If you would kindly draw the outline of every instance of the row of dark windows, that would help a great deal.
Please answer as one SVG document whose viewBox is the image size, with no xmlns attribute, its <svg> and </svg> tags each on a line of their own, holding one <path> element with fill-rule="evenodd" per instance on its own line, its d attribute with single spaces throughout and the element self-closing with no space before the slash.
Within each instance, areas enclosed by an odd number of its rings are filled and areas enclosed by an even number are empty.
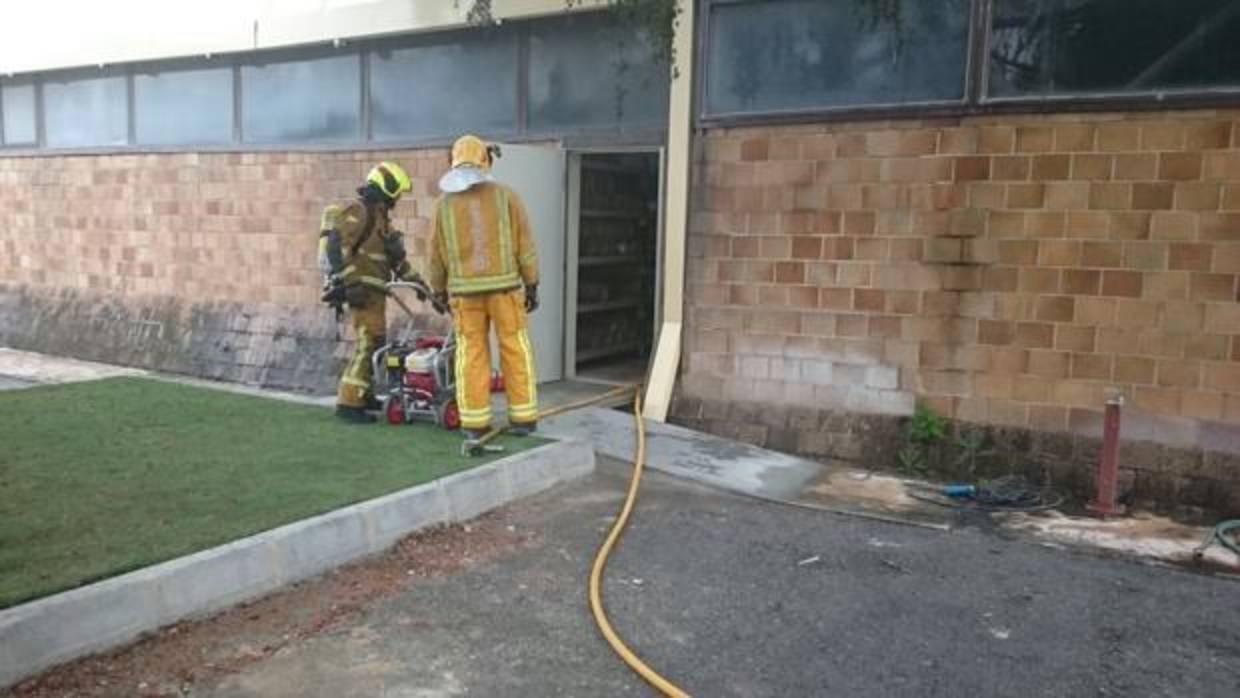
<svg viewBox="0 0 1240 698">
<path fill-rule="evenodd" d="M 647 39 L 599 14 L 562 17 L 346 47 L 52 73 L 0 80 L 0 146 L 66 148 L 133 146 L 387 142 L 441 140 L 466 130 L 495 137 L 599 129 L 658 128 L 667 121 L 668 70 L 654 62 Z M 708 120 L 841 110 L 1060 101 L 1085 97 L 1163 100 L 1196 95 L 1240 95 L 1240 0 L 703 0 L 700 116 Z"/>
<path fill-rule="evenodd" d="M 667 118 L 668 70 L 652 61 L 652 53 L 643 37 L 614 23 L 607 15 L 595 13 L 346 46 L 58 72 L 0 80 L 0 145 L 14 147 L 81 148 L 135 146 L 396 142 L 444 139 L 467 130 L 492 137 L 582 130 L 663 127 Z"/>
<path fill-rule="evenodd" d="M 1153 102 L 1179 96 L 1240 92 L 1240 0 L 748 0 L 705 0 L 705 73 L 701 114 L 708 118 L 786 112 L 940 104 L 1065 101 L 1087 97 L 1149 98 Z"/>
</svg>

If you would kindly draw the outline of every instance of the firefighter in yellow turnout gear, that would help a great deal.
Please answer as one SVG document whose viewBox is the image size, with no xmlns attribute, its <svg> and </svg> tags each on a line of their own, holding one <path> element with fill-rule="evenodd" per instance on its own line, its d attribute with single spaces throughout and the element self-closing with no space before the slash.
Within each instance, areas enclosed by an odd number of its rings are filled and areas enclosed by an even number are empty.
<svg viewBox="0 0 1240 698">
<path fill-rule="evenodd" d="M 411 180 L 403 169 L 391 162 L 383 162 L 372 169 L 356 200 L 330 205 L 323 211 L 319 247 L 319 264 L 326 278 L 323 301 L 339 309 L 347 305 L 356 340 L 355 350 L 340 379 L 337 396 L 336 415 L 349 422 L 366 423 L 376 421 L 366 410 L 377 405 L 372 392 L 371 356 L 375 350 L 386 343 L 386 305 L 385 284 L 393 279 L 420 280 L 407 261 L 402 233 L 390 227 L 389 213 L 402 195 L 411 190 Z"/>
<path fill-rule="evenodd" d="M 509 409 L 510 434 L 523 435 L 536 430 L 538 411 L 534 357 L 527 330 L 527 313 L 537 309 L 538 262 L 525 206 L 515 192 L 494 180 L 489 169 L 498 149 L 473 136 L 463 136 L 452 146 L 452 169 L 439 180 L 443 193 L 435 206 L 429 284 L 440 297 L 450 296 L 456 334 L 456 391 L 462 424 L 469 438 L 477 438 L 491 426 L 490 382 L 491 368 L 489 333 L 495 327 Z"/>
</svg>

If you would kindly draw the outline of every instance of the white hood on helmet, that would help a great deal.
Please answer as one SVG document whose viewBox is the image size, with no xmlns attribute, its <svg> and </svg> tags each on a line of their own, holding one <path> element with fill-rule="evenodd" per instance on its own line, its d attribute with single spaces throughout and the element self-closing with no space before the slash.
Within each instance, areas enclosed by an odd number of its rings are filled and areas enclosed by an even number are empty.
<svg viewBox="0 0 1240 698">
<path fill-rule="evenodd" d="M 446 193 L 457 193 L 465 191 L 479 183 L 495 181 L 493 175 L 474 166 L 462 165 L 450 170 L 439 179 L 439 188 Z"/>
</svg>

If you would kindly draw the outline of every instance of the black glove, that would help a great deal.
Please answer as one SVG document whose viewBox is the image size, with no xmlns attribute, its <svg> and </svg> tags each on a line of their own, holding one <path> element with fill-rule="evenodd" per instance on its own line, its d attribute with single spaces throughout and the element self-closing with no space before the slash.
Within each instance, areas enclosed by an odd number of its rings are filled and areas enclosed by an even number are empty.
<svg viewBox="0 0 1240 698">
<path fill-rule="evenodd" d="M 328 281 L 321 296 L 321 301 L 330 306 L 338 307 L 346 302 L 346 293 L 344 285 L 337 279 L 333 279 Z"/>
<path fill-rule="evenodd" d="M 403 242 L 403 232 L 392 229 L 383 239 L 384 253 L 390 265 L 394 268 L 398 268 L 403 265 L 406 261 L 407 254 Z"/>
<path fill-rule="evenodd" d="M 361 308 L 367 306 L 368 294 L 366 288 L 360 284 L 356 284 L 344 287 L 344 296 L 347 303 L 351 308 Z"/>
<path fill-rule="evenodd" d="M 436 312 L 442 315 L 450 312 L 449 296 L 446 290 L 434 293 L 432 300 L 432 305 Z"/>
<path fill-rule="evenodd" d="M 527 313 L 532 313 L 538 309 L 539 305 L 538 292 L 538 288 L 537 284 L 532 284 L 525 287 L 525 309 Z"/>
<path fill-rule="evenodd" d="M 414 291 L 420 302 L 426 302 L 428 297 L 426 288 L 427 284 L 420 274 L 412 270 L 409 264 L 405 262 L 398 267 L 395 273 L 395 279 L 414 284 Z"/>
</svg>

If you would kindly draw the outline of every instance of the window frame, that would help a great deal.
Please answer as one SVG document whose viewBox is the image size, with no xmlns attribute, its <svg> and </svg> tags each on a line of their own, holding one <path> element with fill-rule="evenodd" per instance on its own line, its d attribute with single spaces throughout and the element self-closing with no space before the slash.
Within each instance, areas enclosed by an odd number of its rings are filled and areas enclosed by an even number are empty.
<svg viewBox="0 0 1240 698">
<path fill-rule="evenodd" d="M 34 140 L 9 143 L 5 136 L 5 117 L 3 89 L 0 89 L 0 151 L 7 152 L 40 147 L 42 142 L 41 93 L 41 83 L 35 78 L 30 76 L 10 78 L 0 79 L 0 88 L 9 87 L 31 87 L 33 95 Z"/>
<path fill-rule="evenodd" d="M 364 120 L 368 113 L 367 101 L 369 94 L 366 82 L 366 45 L 362 42 L 353 43 L 342 41 L 338 43 L 321 43 L 309 46 L 269 49 L 234 55 L 234 102 L 239 108 L 234 109 L 234 144 L 248 150 L 263 146 L 278 150 L 287 150 L 289 146 L 334 146 L 338 149 L 349 144 L 366 143 L 368 128 Z M 342 57 L 356 58 L 358 74 L 358 128 L 352 140 L 309 140 L 284 142 L 276 141 L 245 141 L 244 68 L 249 67 L 259 67 L 272 64 L 307 62 Z"/>
<path fill-rule="evenodd" d="M 960 99 L 871 104 L 848 106 L 796 108 L 714 113 L 709 111 L 708 102 L 710 78 L 711 19 L 714 9 L 721 6 L 759 4 L 767 0 L 700 0 L 702 12 L 696 39 L 697 85 L 694 91 L 697 104 L 696 113 L 700 125 L 707 127 L 736 124 L 791 123 L 808 121 L 857 120 L 897 116 L 922 115 L 947 115 L 959 113 L 967 107 L 978 87 L 975 83 L 978 76 L 974 66 L 979 25 L 977 19 L 979 5 L 989 0 L 970 0 L 965 63 Z"/>
<path fill-rule="evenodd" d="M 796 124 L 812 122 L 868 121 L 920 118 L 956 118 L 968 116 L 1043 113 L 1061 113 L 1115 111 L 1154 111 L 1170 109 L 1225 108 L 1240 106 L 1240 83 L 1232 87 L 1118 93 L 1101 91 L 1075 94 L 997 97 L 989 95 L 991 28 L 995 0 L 971 0 L 967 51 L 964 98 L 960 100 L 853 106 L 726 113 L 711 113 L 707 108 L 711 11 L 718 5 L 751 4 L 764 0 L 697 0 L 700 11 L 694 54 L 698 76 L 694 91 L 696 126 L 703 128 Z"/>
<path fill-rule="evenodd" d="M 363 59 L 366 76 L 365 90 L 366 126 L 366 143 L 388 148 L 394 145 L 423 144 L 438 145 L 451 143 L 454 137 L 450 135 L 414 136 L 383 140 L 378 140 L 374 137 L 373 106 L 373 63 L 374 53 L 431 46 L 452 42 L 454 38 L 477 30 L 473 28 L 455 28 L 439 31 L 375 39 L 366 42 Z M 482 29 L 509 33 L 514 44 L 513 56 L 516 85 L 514 85 L 512 107 L 515 111 L 512 130 L 488 132 L 488 137 L 509 140 L 519 138 L 528 132 L 526 125 L 526 114 L 528 51 L 528 20 L 518 23 L 506 24 Z"/>
<path fill-rule="evenodd" d="M 8 76 L 1 81 L 7 85 L 31 85 L 34 91 L 35 141 L 11 144 L 3 140 L 3 109 L 0 105 L 0 151 L 6 157 L 39 156 L 49 154 L 99 154 L 133 152 L 371 151 L 446 146 L 452 141 L 447 137 L 417 137 L 378 141 L 373 138 L 371 62 L 374 50 L 436 42 L 441 35 L 473 30 L 456 28 L 440 32 L 418 33 L 196 57 L 179 57 L 92 68 L 70 68 Z M 1240 83 L 1233 87 L 1195 88 L 1138 92 L 1093 92 L 996 97 L 989 94 L 991 26 L 996 0 L 971 0 L 963 95 L 960 100 L 721 113 L 712 113 L 705 107 L 709 81 L 710 17 L 714 7 L 732 4 L 750 4 L 764 0 L 690 0 L 698 3 L 699 13 L 692 57 L 699 66 L 691 92 L 695 103 L 691 111 L 699 128 L 843 121 L 952 118 L 981 115 L 1216 108 L 1240 107 Z M 346 53 L 357 55 L 360 73 L 358 138 L 352 141 L 267 143 L 246 143 L 242 132 L 244 111 L 241 65 L 330 56 Z M 231 139 L 227 142 L 144 145 L 136 142 L 136 92 L 133 78 L 140 72 L 164 72 L 231 65 L 233 104 Z M 126 77 L 128 133 L 126 143 L 100 146 L 48 147 L 46 139 L 45 83 L 58 75 L 121 75 Z M 516 131 L 493 135 L 511 142 L 544 142 L 550 138 L 586 143 L 658 144 L 666 138 L 666 124 L 577 126 L 559 129 L 531 129 L 529 122 L 529 36 L 532 20 L 511 23 L 517 45 Z"/>
<path fill-rule="evenodd" d="M 130 146 L 143 151 L 151 150 L 172 149 L 181 153 L 187 148 L 221 148 L 240 143 L 237 139 L 238 115 L 238 85 L 237 81 L 239 65 L 235 55 L 211 55 L 194 58 L 182 58 L 136 62 L 126 66 L 130 84 L 130 120 L 132 125 Z M 163 75 L 171 73 L 211 70 L 228 70 L 232 81 L 229 89 L 233 104 L 230 115 L 230 132 L 227 140 L 209 143 L 195 142 L 180 143 L 146 144 L 139 142 L 137 135 L 138 101 L 137 78 L 143 75 Z"/>
<path fill-rule="evenodd" d="M 450 146 L 456 135 L 413 137 L 379 141 L 374 139 L 371 69 L 372 54 L 377 50 L 430 44 L 471 28 L 453 28 L 426 32 L 416 32 L 237 52 L 175 57 L 95 67 L 81 67 L 32 72 L 3 78 L 6 84 L 33 84 L 35 92 L 36 142 L 10 145 L 0 141 L 1 157 L 45 157 L 51 155 L 98 155 L 132 153 L 344 152 L 373 152 Z M 329 57 L 351 55 L 358 60 L 360 87 L 358 95 L 360 124 L 356 138 L 343 141 L 246 142 L 244 131 L 244 90 L 242 82 L 242 66 Z M 136 74 L 162 72 L 231 66 L 233 106 L 231 138 L 225 143 L 140 144 L 136 138 Z M 48 147 L 45 134 L 46 112 L 43 99 L 43 84 L 59 75 L 122 75 L 126 77 L 128 133 L 126 143 L 97 146 Z M 567 127 L 556 130 L 534 130 L 529 127 L 529 34 L 532 24 L 546 18 L 540 17 L 508 23 L 498 29 L 515 33 L 517 82 L 513 105 L 516 130 L 486 134 L 513 143 L 543 143 L 552 140 L 579 145 L 615 145 L 656 146 L 666 142 L 666 120 L 640 126 L 612 124 Z"/>
<path fill-rule="evenodd" d="M 121 66 L 104 65 L 91 68 L 73 68 L 40 73 L 34 78 L 36 82 L 36 133 L 38 140 L 37 148 L 41 151 L 67 152 L 82 151 L 114 151 L 133 147 L 134 122 L 133 117 L 133 83 L 131 67 L 127 65 Z M 68 83 L 97 79 L 120 79 L 124 86 L 123 102 L 125 111 L 124 119 L 125 127 L 124 143 L 90 145 L 54 146 L 48 144 L 47 127 L 47 103 L 46 88 L 49 83 Z"/>
<path fill-rule="evenodd" d="M 1233 87 L 1194 88 L 1136 91 L 1084 91 L 1072 94 L 1060 94 L 993 96 L 989 94 L 991 66 L 989 59 L 993 36 L 992 27 L 995 3 L 1002 0 L 983 0 L 985 14 L 979 19 L 984 36 L 979 55 L 981 65 L 979 107 L 1041 111 L 1060 107 L 1092 109 L 1109 109 L 1119 107 L 1135 109 L 1159 109 L 1169 107 L 1224 106 L 1240 104 L 1240 81 Z"/>
<path fill-rule="evenodd" d="M 635 145 L 650 145 L 654 143 L 641 140 L 643 135 L 655 131 L 666 132 L 666 117 L 661 121 L 628 123 L 624 124 L 610 123 L 574 126 L 570 129 L 553 125 L 534 126 L 530 123 L 531 65 L 532 43 L 530 39 L 532 23 L 526 22 L 522 24 L 520 90 L 522 101 L 520 114 L 522 134 L 532 141 L 543 142 L 559 136 L 566 140 L 570 134 L 601 143 L 614 143 L 617 137 Z M 593 21 L 589 15 L 598 13 L 582 13 L 586 17 L 576 16 L 577 20 Z M 545 18 L 565 22 L 564 16 Z M 670 78 L 668 110 L 670 112 Z"/>
</svg>

